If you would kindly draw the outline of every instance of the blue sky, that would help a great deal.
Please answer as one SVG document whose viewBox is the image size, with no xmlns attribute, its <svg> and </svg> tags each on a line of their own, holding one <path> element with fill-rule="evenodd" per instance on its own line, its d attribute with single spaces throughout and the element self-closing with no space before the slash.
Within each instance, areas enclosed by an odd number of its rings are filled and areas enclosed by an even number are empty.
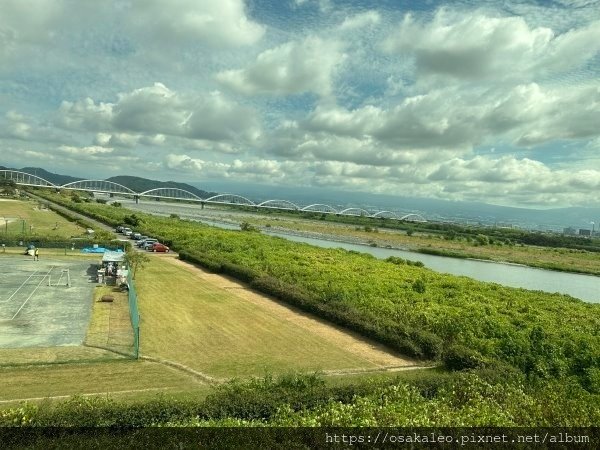
<svg viewBox="0 0 600 450">
<path fill-rule="evenodd" d="M 446 2 L 305 0 L 119 0 L 100 2 L 69 0 L 0 0 L 0 165 L 18 167 L 34 165 L 73 175 L 101 178 L 123 174 L 178 181 L 228 180 L 277 186 L 313 187 L 536 207 L 600 205 L 600 2 L 584 0 L 527 1 L 523 0 Z"/>
</svg>

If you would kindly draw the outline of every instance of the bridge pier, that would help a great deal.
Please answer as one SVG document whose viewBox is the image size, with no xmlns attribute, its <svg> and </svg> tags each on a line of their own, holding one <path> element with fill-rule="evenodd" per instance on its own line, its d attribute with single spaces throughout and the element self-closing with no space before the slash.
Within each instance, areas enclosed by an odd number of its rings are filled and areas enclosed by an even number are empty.
<svg viewBox="0 0 600 450">
<path fill-rule="evenodd" d="M 139 197 L 138 195 L 134 195 L 134 199 L 136 204 L 140 203 L 139 202 Z"/>
<path fill-rule="evenodd" d="M 201 206 L 201 209 L 204 209 L 205 203 L 206 202 L 200 202 Z"/>
</svg>

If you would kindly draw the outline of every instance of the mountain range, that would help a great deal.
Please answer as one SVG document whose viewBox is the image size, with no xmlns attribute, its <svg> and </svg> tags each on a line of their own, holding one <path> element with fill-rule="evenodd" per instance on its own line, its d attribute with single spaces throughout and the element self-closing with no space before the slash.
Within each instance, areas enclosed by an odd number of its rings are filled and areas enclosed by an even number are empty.
<svg viewBox="0 0 600 450">
<path fill-rule="evenodd" d="M 141 192 L 160 187 L 169 187 L 183 189 L 205 198 L 220 192 L 226 192 L 242 195 L 256 202 L 272 199 L 285 199 L 301 205 L 308 205 L 314 203 L 325 203 L 337 208 L 360 207 L 369 210 L 390 210 L 402 213 L 418 213 L 430 220 L 437 220 L 489 225 L 510 226 L 541 230 L 561 230 L 567 227 L 590 229 L 594 226 L 600 228 L 600 208 L 573 207 L 545 209 L 521 208 L 495 205 L 483 203 L 442 200 L 438 199 L 403 197 L 359 192 L 346 192 L 320 188 L 301 188 L 242 183 L 229 180 L 220 182 L 190 183 L 183 183 L 171 181 L 164 182 L 140 177 L 122 175 L 106 179 L 125 186 L 137 192 Z M 52 173 L 42 168 L 26 167 L 17 170 L 33 174 L 59 185 L 77 181 L 84 178 Z M 8 168 L 0 166 L 0 170 Z"/>
<path fill-rule="evenodd" d="M 165 182 L 133 176 L 116 176 L 105 179 L 120 184 L 136 192 L 142 192 L 153 189 L 162 187 L 183 189 L 193 193 L 202 198 L 206 198 L 216 194 L 216 193 L 203 190 L 189 184 L 170 181 Z M 11 169 L 35 175 L 57 185 L 61 185 L 85 179 L 83 178 L 53 173 L 41 168 L 29 167 L 25 167 L 20 169 Z M 2 166 L 1 165 L 0 169 L 10 169 Z"/>
</svg>

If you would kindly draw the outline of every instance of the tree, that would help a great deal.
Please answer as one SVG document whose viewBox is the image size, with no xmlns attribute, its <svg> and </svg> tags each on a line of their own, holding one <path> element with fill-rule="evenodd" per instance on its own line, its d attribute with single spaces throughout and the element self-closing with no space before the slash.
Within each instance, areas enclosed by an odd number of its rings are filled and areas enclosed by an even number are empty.
<svg viewBox="0 0 600 450">
<path fill-rule="evenodd" d="M 135 227 L 139 225 L 140 219 L 134 214 L 131 215 L 123 219 L 124 223 L 132 226 Z"/>
<path fill-rule="evenodd" d="M 259 229 L 249 223 L 244 221 L 244 222 L 241 223 L 240 226 L 241 231 L 252 232 L 259 232 Z"/>
<path fill-rule="evenodd" d="M 150 258 L 144 253 L 130 249 L 126 253 L 125 257 L 125 261 L 132 272 L 132 279 L 135 279 L 136 273 L 138 269 L 144 268 L 145 264 L 149 262 Z"/>
<path fill-rule="evenodd" d="M 7 179 L 3 177 L 0 177 L 0 194 L 9 195 L 11 196 L 16 194 L 16 183 L 12 180 Z"/>
</svg>

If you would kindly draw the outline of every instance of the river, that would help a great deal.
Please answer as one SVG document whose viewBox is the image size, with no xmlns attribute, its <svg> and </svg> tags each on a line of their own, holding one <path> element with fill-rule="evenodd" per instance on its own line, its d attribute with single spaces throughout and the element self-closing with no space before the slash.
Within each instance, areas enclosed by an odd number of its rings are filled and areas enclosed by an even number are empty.
<svg viewBox="0 0 600 450">
<path fill-rule="evenodd" d="M 519 265 L 470 259 L 464 259 L 423 254 L 404 250 L 382 248 L 296 235 L 285 233 L 269 231 L 263 231 L 267 235 L 277 236 L 290 240 L 327 248 L 342 248 L 371 254 L 378 258 L 383 259 L 393 255 L 409 260 L 423 262 L 427 268 L 442 273 L 469 277 L 481 281 L 496 283 L 507 286 L 554 293 L 568 294 L 573 297 L 592 303 L 600 303 L 600 277 L 595 276 L 546 270 Z M 175 212 L 186 218 L 199 221 L 214 226 L 230 229 L 239 229 L 239 225 L 210 220 L 200 216 L 200 210 L 197 206 L 192 208 L 188 205 L 183 209 L 181 204 L 143 204 L 138 205 L 128 204 L 127 208 L 134 208 L 160 215 L 169 215 L 161 208 L 168 206 L 182 209 Z"/>
</svg>

